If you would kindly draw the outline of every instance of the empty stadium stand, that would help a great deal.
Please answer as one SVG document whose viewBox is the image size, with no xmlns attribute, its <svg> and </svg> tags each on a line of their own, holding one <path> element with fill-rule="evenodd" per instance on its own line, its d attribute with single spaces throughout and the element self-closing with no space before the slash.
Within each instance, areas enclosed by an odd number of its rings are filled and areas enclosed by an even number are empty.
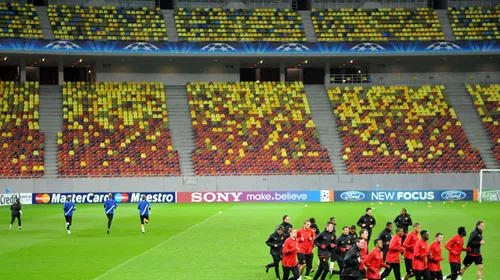
<svg viewBox="0 0 500 280">
<path fill-rule="evenodd" d="M 40 22 L 35 7 L 31 4 L 10 3 L 0 2 L 0 37 L 35 39 L 44 38 L 40 26 Z"/>
<path fill-rule="evenodd" d="M 344 146 L 343 157 L 346 162 L 348 171 L 355 174 L 360 173 L 427 173 L 474 172 L 486 167 L 478 151 L 470 145 L 453 109 L 448 105 L 444 92 L 444 85 L 413 88 L 406 86 L 376 86 L 369 88 L 358 87 L 332 88 L 328 93 L 333 105 Z"/>
<path fill-rule="evenodd" d="M 496 6 L 494 7 L 452 7 L 448 8 L 449 21 L 450 21 L 456 40 L 491 40 L 500 39 L 500 6 Z"/>
<path fill-rule="evenodd" d="M 38 82 L 34 82 L 20 83 L 8 81 L 0 81 L 0 156 L 2 160 L 0 167 L 0 175 L 3 177 L 41 177 L 44 173 L 44 135 L 39 132 L 38 116 L 39 112 L 39 87 Z"/>
<path fill-rule="evenodd" d="M 162 13 L 159 8 L 155 9 L 145 8 L 102 6 L 104 7 L 83 6 L 49 5 L 47 12 L 52 26 L 55 38 L 63 40 L 106 40 L 139 41 L 166 41 L 168 40 L 164 18 Z"/>
<path fill-rule="evenodd" d="M 196 175 L 210 176 L 214 175 L 305 174 L 332 173 L 333 169 L 328 153 L 320 144 L 302 83 L 253 82 L 223 83 L 192 82 L 187 85 L 195 145 L 192 157 Z"/>
<path fill-rule="evenodd" d="M 500 164 L 500 90 L 500 84 L 491 84 L 489 85 L 467 85 L 467 87 L 478 113 L 482 119 L 483 123 L 493 142 L 492 151 Z"/>
<path fill-rule="evenodd" d="M 180 171 L 178 155 L 173 149 L 170 136 L 163 83 L 102 83 L 66 82 L 63 89 L 63 131 L 58 134 L 59 154 L 58 152 L 59 176 L 81 176 L 180 176 Z"/>
<path fill-rule="evenodd" d="M 370 10 L 345 8 L 340 10 L 326 9 L 324 10 L 312 9 L 312 20 L 318 41 L 328 42 L 351 41 L 416 41 L 445 40 L 437 14 L 434 10 L 427 8 L 406 9 L 402 8 L 383 8 Z"/>
<path fill-rule="evenodd" d="M 304 30 L 300 17 L 296 12 L 289 9 L 233 9 L 211 8 L 195 8 L 193 9 L 181 8 L 175 12 L 175 19 L 179 41 L 198 41 L 229 42 L 244 41 L 299 42 L 306 41 Z"/>
</svg>

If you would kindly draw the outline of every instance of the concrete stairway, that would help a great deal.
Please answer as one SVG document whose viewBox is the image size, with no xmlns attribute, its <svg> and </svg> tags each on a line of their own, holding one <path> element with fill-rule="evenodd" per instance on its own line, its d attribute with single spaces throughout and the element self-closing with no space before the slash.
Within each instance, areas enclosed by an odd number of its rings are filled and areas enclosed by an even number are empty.
<svg viewBox="0 0 500 280">
<path fill-rule="evenodd" d="M 192 152 L 194 149 L 194 143 L 191 122 L 190 111 L 187 96 L 187 92 L 185 86 L 166 86 L 166 98 L 169 121 L 169 126 L 171 131 L 173 146 L 173 148 L 179 152 L 180 165 L 182 174 L 184 176 L 194 176 L 194 170 L 192 160 Z"/>
<path fill-rule="evenodd" d="M 57 150 L 58 150 L 57 143 L 57 133 L 61 131 L 63 122 L 62 113 L 62 86 L 46 86 L 42 85 L 40 88 L 40 107 L 39 118 L 40 130 L 45 134 L 45 155 L 44 159 L 45 173 L 46 176 L 56 176 L 58 173 Z"/>
<path fill-rule="evenodd" d="M 299 15 L 301 16 L 305 34 L 308 43 L 309 42 L 317 42 L 317 38 L 314 29 L 311 17 L 311 11 L 298 11 Z"/>
<path fill-rule="evenodd" d="M 342 145 L 342 141 L 337 129 L 336 117 L 334 116 L 330 100 L 329 100 L 326 89 L 323 85 L 306 85 L 305 89 L 311 111 L 312 117 L 318 132 L 319 138 L 322 146 L 328 150 L 332 164 L 333 164 L 335 173 L 347 173 L 346 166 L 341 153 Z"/>
<path fill-rule="evenodd" d="M 447 10 L 445 9 L 439 9 L 441 10 L 436 10 L 444 35 L 446 41 L 454 41 L 455 39 L 453 31 L 448 17 Z"/>
<path fill-rule="evenodd" d="M 491 138 L 482 123 L 482 121 L 478 114 L 470 96 L 464 84 L 460 83 L 450 83 L 445 85 L 445 92 L 450 104 L 454 109 L 457 115 L 458 120 L 462 123 L 462 126 L 471 145 L 478 149 L 487 167 L 491 169 L 498 169 L 500 166 L 494 156 L 491 149 L 493 145 Z"/>
<path fill-rule="evenodd" d="M 175 42 L 179 41 L 178 35 L 177 33 L 175 21 L 174 16 L 174 10 L 162 10 L 162 14 L 163 14 L 167 30 L 167 34 L 169 42 Z"/>
<path fill-rule="evenodd" d="M 43 38 L 46 39 L 55 39 L 51 25 L 48 16 L 47 11 L 47 7 L 45 6 L 35 6 L 40 23 L 41 28 L 43 33 Z"/>
</svg>

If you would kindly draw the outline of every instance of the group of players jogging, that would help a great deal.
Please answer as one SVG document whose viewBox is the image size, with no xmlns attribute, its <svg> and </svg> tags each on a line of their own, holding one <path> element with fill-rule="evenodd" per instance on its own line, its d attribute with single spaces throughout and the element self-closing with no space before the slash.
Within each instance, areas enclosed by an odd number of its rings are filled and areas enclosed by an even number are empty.
<svg viewBox="0 0 500 280">
<path fill-rule="evenodd" d="M 145 226 L 149 221 L 149 215 L 151 212 L 151 208 L 150 204 L 147 200 L 145 195 L 142 195 L 141 200 L 138 204 L 138 208 L 139 212 L 142 233 L 145 233 Z M 109 235 L 114 215 L 114 211 L 119 207 L 113 197 L 110 193 L 104 203 L 104 210 L 108 220 L 107 227 L 107 233 Z M 63 206 L 64 216 L 65 217 L 67 233 L 71 234 L 70 228 L 72 225 L 73 217 L 73 213 L 76 209 L 75 203 L 71 201 L 71 196 L 67 196 Z M 18 198 L 15 203 L 10 207 L 11 211 L 12 218 L 9 227 L 9 231 L 12 227 L 12 226 L 16 218 L 18 221 L 18 229 L 21 230 L 22 229 L 21 222 L 22 206 Z"/>
<path fill-rule="evenodd" d="M 374 241 L 374 249 L 368 252 L 368 246 L 376 221 L 372 214 L 372 208 L 367 208 L 365 214 L 358 220 L 357 225 L 360 229 L 359 236 L 356 230 L 356 226 L 344 226 L 340 235 L 336 234 L 336 220 L 333 216 L 326 224 L 324 231 L 319 230 L 314 218 L 304 221 L 303 227 L 299 229 L 294 229 L 287 214 L 283 217 L 283 221 L 269 237 L 266 243 L 269 247 L 273 262 L 265 266 L 267 274 L 270 268 L 274 268 L 277 279 L 291 280 L 301 279 L 304 273 L 304 278 L 311 279 L 310 275 L 314 273 L 313 264 L 313 248 L 317 247 L 318 263 L 313 279 L 324 279 L 328 276 L 339 275 L 341 280 L 369 280 L 386 279 L 392 272 L 396 280 L 407 280 L 413 276 L 417 280 L 442 280 L 446 279 L 459 280 L 471 264 L 476 264 L 478 268 L 477 279 L 481 280 L 483 271 L 481 247 L 484 243 L 483 237 L 484 221 L 478 221 L 475 228 L 470 235 L 466 247 L 464 247 L 464 238 L 467 234 L 464 226 L 459 227 L 456 235 L 451 238 L 445 245 L 450 266 L 450 274 L 444 276 L 441 269 L 443 233 L 435 233 L 435 241 L 429 245 L 430 233 L 426 230 L 421 230 L 420 223 L 414 223 L 406 209 L 402 209 L 400 213 L 395 219 L 396 231 L 393 236 L 393 222 L 387 222 L 385 228 Z M 404 277 L 401 276 L 400 255 L 404 258 L 406 273 Z M 461 265 L 461 252 L 467 252 L 463 262 L 463 269 Z M 283 278 L 280 278 L 280 261 L 282 262 Z M 337 261 L 338 269 L 334 268 Z"/>
</svg>

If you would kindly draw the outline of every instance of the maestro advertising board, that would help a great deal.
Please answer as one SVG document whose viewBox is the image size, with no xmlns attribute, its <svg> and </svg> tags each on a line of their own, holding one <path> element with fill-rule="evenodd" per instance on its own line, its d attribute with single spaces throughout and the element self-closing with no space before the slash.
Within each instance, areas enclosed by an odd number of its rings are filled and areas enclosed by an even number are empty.
<svg viewBox="0 0 500 280">
<path fill-rule="evenodd" d="M 97 192 L 96 193 L 90 192 L 88 193 L 37 193 L 33 194 L 32 203 L 35 204 L 57 204 L 64 203 L 68 195 L 74 203 L 103 203 L 108 197 L 109 193 Z M 140 200 L 142 195 L 146 195 L 147 200 L 152 203 L 176 203 L 176 192 L 157 192 L 153 193 L 149 192 L 116 192 L 111 194 L 116 202 L 121 203 L 138 203 Z"/>
</svg>

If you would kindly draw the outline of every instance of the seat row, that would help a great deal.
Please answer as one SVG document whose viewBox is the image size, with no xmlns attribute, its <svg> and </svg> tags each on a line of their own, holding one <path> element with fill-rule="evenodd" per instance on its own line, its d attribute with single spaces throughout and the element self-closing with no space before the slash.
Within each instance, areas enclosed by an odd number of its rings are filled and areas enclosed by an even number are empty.
<svg viewBox="0 0 500 280">
<path fill-rule="evenodd" d="M 303 42 L 307 41 L 301 16 L 295 11 L 288 9 L 261 9 L 179 8 L 174 11 L 175 24 L 180 41 L 206 42 L 268 41 L 273 42 Z M 439 19 L 435 10 L 427 8 L 408 9 L 398 8 L 360 9 L 312 9 L 311 15 L 314 31 L 319 42 L 378 41 L 418 41 L 445 40 Z M 97 7 L 87 6 L 49 5 L 47 11 L 55 38 L 61 40 L 111 40 L 134 41 L 168 41 L 165 19 L 160 8 L 130 8 L 107 6 Z M 500 6 L 493 7 L 470 7 L 448 8 L 448 17 L 456 40 L 494 40 L 500 38 Z M 33 39 L 38 39 L 43 37 L 39 19 L 35 7 L 31 4 L 8 3 L 0 2 L 0 37 L 11 37 Z"/>
</svg>

